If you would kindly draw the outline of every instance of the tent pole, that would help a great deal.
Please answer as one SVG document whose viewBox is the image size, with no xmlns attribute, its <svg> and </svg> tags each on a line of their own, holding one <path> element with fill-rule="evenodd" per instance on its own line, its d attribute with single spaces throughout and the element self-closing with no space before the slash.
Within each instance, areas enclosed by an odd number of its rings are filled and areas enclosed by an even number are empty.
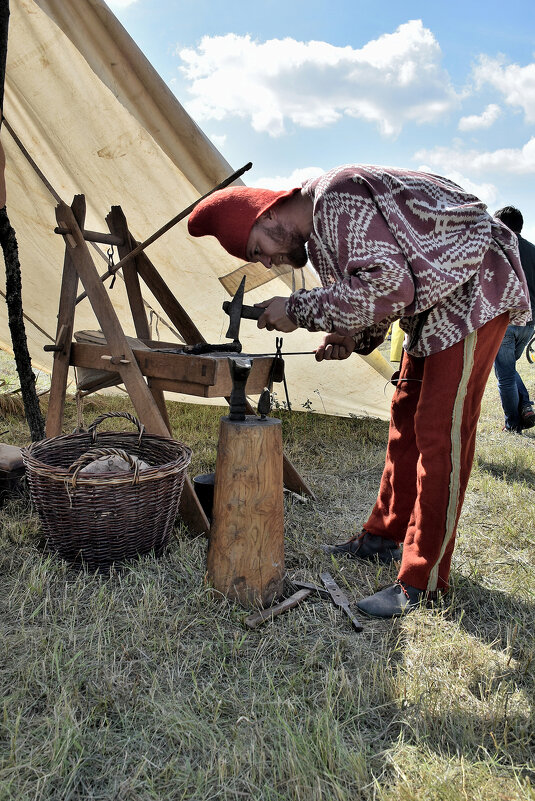
<svg viewBox="0 0 535 801">
<path fill-rule="evenodd" d="M 0 193 L 2 197 L 0 201 L 0 243 L 4 257 L 6 273 L 6 300 L 8 311 L 8 320 L 17 370 L 19 376 L 26 419 L 30 430 L 32 441 L 41 440 L 44 435 L 44 420 L 41 412 L 35 385 L 35 376 L 32 369 L 24 322 L 22 302 L 22 286 L 18 246 L 15 232 L 11 225 L 7 212 L 4 173 L 5 159 L 3 149 L 0 142 Z M 6 62 L 8 42 L 9 2 L 5 0 L 0 6 L 0 127 L 2 123 Z"/>
</svg>

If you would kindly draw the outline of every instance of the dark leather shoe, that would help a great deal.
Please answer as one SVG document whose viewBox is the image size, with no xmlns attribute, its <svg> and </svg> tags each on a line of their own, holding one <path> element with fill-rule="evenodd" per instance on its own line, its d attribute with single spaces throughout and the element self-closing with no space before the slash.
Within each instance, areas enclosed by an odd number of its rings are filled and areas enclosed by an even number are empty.
<svg viewBox="0 0 535 801">
<path fill-rule="evenodd" d="M 360 533 L 344 543 L 329 545 L 322 545 L 321 547 L 324 553 L 336 555 L 344 555 L 350 558 L 358 558 L 366 560 L 376 560 L 384 564 L 388 564 L 401 559 L 401 548 L 396 542 L 370 533 L 363 529 Z"/>
<path fill-rule="evenodd" d="M 399 581 L 394 584 L 385 588 L 371 596 L 365 598 L 358 601 L 356 605 L 359 610 L 370 616 L 384 618 L 390 618 L 402 615 L 407 613 L 418 607 L 422 602 L 427 600 L 427 592 L 416 588 Z"/>
</svg>

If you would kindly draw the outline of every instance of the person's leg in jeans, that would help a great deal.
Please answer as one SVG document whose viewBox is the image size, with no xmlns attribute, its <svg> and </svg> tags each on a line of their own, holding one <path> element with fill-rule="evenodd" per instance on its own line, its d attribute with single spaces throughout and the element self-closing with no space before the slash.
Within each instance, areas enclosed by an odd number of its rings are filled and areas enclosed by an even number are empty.
<svg viewBox="0 0 535 801">
<path fill-rule="evenodd" d="M 520 404 L 519 386 L 517 380 L 517 370 L 516 372 L 518 330 L 523 331 L 524 327 L 508 325 L 494 363 L 494 368 L 497 380 L 501 403 L 505 418 L 505 429 L 518 432 L 522 430 L 519 410 Z"/>
<path fill-rule="evenodd" d="M 528 390 L 517 370 L 516 373 L 516 380 L 519 396 L 519 411 L 521 426 L 525 427 L 523 416 L 523 412 L 530 411 L 533 403 L 530 399 Z M 520 359 L 528 343 L 533 336 L 534 326 L 530 324 L 522 327 L 518 327 L 515 356 L 517 361 Z"/>
<path fill-rule="evenodd" d="M 519 411 L 523 408 L 528 405 L 532 406 L 532 401 L 530 400 L 529 393 L 521 377 L 517 371 L 516 374 L 516 379 L 517 387 L 519 398 Z"/>
</svg>

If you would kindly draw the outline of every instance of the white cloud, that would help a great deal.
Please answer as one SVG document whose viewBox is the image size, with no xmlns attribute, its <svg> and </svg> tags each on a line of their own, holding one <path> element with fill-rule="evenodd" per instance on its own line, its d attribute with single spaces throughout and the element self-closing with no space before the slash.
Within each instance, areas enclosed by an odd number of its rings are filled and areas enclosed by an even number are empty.
<svg viewBox="0 0 535 801">
<path fill-rule="evenodd" d="M 324 168 L 311 166 L 303 168 L 295 169 L 289 176 L 262 177 L 251 183 L 251 186 L 275 190 L 291 189 L 302 185 L 306 181 L 319 176 L 324 172 Z"/>
<path fill-rule="evenodd" d="M 417 19 L 401 25 L 394 33 L 383 35 L 360 48 L 337 47 L 322 41 L 301 42 L 291 38 L 257 41 L 248 36 L 229 35 L 203 38 L 196 49 L 183 49 L 178 52 L 183 64 L 182 71 L 191 84 L 189 90 L 193 98 L 187 109 L 197 120 L 220 119 L 232 116 L 248 119 L 255 130 L 275 136 L 283 134 L 288 121 L 298 126 L 316 128 L 332 125 L 343 116 L 363 119 L 376 125 L 384 136 L 395 137 L 409 121 L 421 124 L 436 121 L 458 104 L 459 99 L 452 86 L 448 75 L 441 65 L 441 50 L 432 33 Z"/>
<path fill-rule="evenodd" d="M 442 176 L 451 180 L 468 192 L 474 195 L 484 202 L 488 206 L 493 205 L 496 201 L 499 195 L 497 188 L 491 183 L 477 183 L 468 178 L 462 173 L 458 171 L 449 169 L 439 171 Z M 438 171 L 427 164 L 423 164 L 415 168 L 419 171 L 435 173 Z"/>
<path fill-rule="evenodd" d="M 491 151 L 464 150 L 459 146 L 450 148 L 444 147 L 439 147 L 429 150 L 421 150 L 415 154 L 414 158 L 432 165 L 436 169 L 446 172 L 453 163 L 459 171 L 476 172 L 488 172 L 518 174 L 535 173 L 535 137 L 533 137 L 521 148 L 504 148 Z"/>
<path fill-rule="evenodd" d="M 480 56 L 479 61 L 474 70 L 474 76 L 477 86 L 480 87 L 486 84 L 492 86 L 502 94 L 506 103 L 523 110 L 528 123 L 535 123 L 535 62 L 523 67 L 516 64 L 505 64 L 505 57 L 493 58 L 485 56 Z"/>
<path fill-rule="evenodd" d="M 480 115 L 471 115 L 463 117 L 459 120 L 458 126 L 459 130 L 466 131 L 481 129 L 486 129 L 491 127 L 501 114 L 501 110 L 499 106 L 495 104 L 489 104 Z"/>
<path fill-rule="evenodd" d="M 220 150 L 224 147 L 227 139 L 226 135 L 212 134 L 208 136 L 215 146 Z"/>
</svg>

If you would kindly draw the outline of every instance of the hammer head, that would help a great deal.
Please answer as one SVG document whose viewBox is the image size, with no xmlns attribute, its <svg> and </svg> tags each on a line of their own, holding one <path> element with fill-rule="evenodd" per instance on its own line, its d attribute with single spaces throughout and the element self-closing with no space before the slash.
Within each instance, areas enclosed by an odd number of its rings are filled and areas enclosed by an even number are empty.
<svg viewBox="0 0 535 801">
<path fill-rule="evenodd" d="M 232 300 L 224 302 L 223 308 L 229 315 L 230 321 L 226 337 L 235 340 L 239 340 L 239 331 L 241 319 L 241 313 L 243 305 L 243 301 L 246 277 L 244 276 L 241 281 L 239 286 Z"/>
<path fill-rule="evenodd" d="M 244 306 L 243 301 L 246 277 L 244 276 L 232 300 L 223 302 L 223 310 L 229 314 L 230 322 L 226 337 L 239 342 L 239 335 L 240 323 L 242 318 L 257 320 L 261 317 L 265 310 L 261 307 L 248 306 Z"/>
</svg>

